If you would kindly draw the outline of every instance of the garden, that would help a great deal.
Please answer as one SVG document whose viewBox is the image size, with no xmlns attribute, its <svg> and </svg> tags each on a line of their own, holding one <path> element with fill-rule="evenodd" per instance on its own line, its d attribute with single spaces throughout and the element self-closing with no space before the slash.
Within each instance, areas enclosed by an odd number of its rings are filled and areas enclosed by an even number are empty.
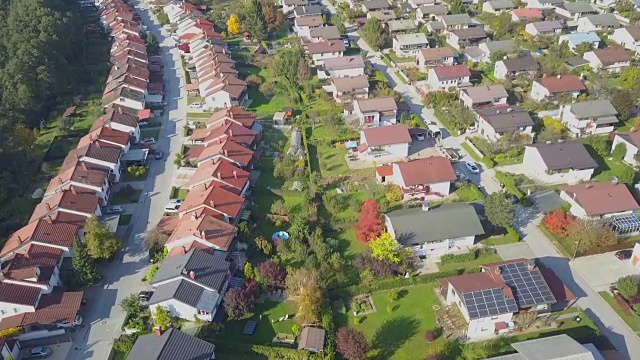
<svg viewBox="0 0 640 360">
<path fill-rule="evenodd" d="M 640 290 L 637 281 L 631 276 L 626 276 L 617 280 L 617 282 L 607 291 L 603 291 L 599 293 L 601 296 L 634 332 L 640 335 Z"/>
</svg>

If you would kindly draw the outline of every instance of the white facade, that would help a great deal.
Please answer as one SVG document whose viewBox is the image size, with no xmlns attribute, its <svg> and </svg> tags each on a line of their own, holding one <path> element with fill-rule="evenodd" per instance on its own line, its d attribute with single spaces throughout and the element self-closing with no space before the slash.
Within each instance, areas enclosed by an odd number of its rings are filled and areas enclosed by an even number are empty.
<svg viewBox="0 0 640 360">
<path fill-rule="evenodd" d="M 413 246 L 406 247 L 416 256 L 425 256 L 431 259 L 437 260 L 442 256 L 449 253 L 456 252 L 467 249 L 474 245 L 475 240 L 475 236 L 471 235 L 452 239 L 446 239 L 436 242 L 431 242 Z M 396 235 L 389 217 L 385 215 L 385 226 L 392 238 L 396 239 Z"/>
<path fill-rule="evenodd" d="M 477 105 L 471 97 L 463 90 L 459 91 L 459 96 L 460 100 L 467 108 L 471 109 L 475 106 Z M 492 99 L 490 103 L 485 105 L 487 106 L 506 105 L 507 103 L 507 98 L 508 97 L 505 96 L 501 97 Z M 485 104 L 486 103 L 481 104 L 484 106 Z"/>
<path fill-rule="evenodd" d="M 207 109 L 221 109 L 227 106 L 233 106 L 240 105 L 244 104 L 248 97 L 248 93 L 246 91 L 241 99 L 236 99 L 230 94 L 226 91 L 220 90 L 204 98 Z"/>
<path fill-rule="evenodd" d="M 537 27 L 536 29 L 535 23 L 529 23 L 525 25 L 525 32 L 534 36 L 541 35 L 548 35 L 559 34 L 562 32 L 562 28 L 554 29 L 553 31 L 547 32 L 548 31 L 540 32 Z"/>
<path fill-rule="evenodd" d="M 532 82 L 532 87 L 530 97 L 535 100 L 540 101 L 550 96 L 551 94 L 548 89 L 543 86 L 543 85 L 536 81 Z M 570 92 L 570 93 L 573 98 L 576 98 L 580 95 L 580 91 L 572 91 L 574 92 Z"/>
<path fill-rule="evenodd" d="M 428 192 L 441 194 L 442 196 L 446 196 L 450 194 L 451 182 L 449 181 L 430 183 L 426 183 L 415 186 L 408 187 L 405 183 L 401 173 L 397 164 L 392 164 L 393 169 L 393 173 L 391 176 L 384 179 L 384 184 L 394 184 L 399 186 L 403 192 L 403 201 L 407 201 L 421 198 L 425 196 L 423 189 L 428 186 Z M 381 177 L 378 181 L 382 181 Z"/>
<path fill-rule="evenodd" d="M 629 32 L 626 28 L 620 28 L 615 30 L 614 30 L 613 34 L 609 35 L 609 39 L 623 46 L 626 50 L 631 50 L 637 53 L 640 53 L 640 40 L 635 40 L 633 36 Z"/>
<path fill-rule="evenodd" d="M 0 319 L 2 319 L 18 314 L 29 312 L 35 312 L 35 307 L 33 306 L 19 304 L 0 302 Z"/>
<path fill-rule="evenodd" d="M 408 157 L 410 143 L 401 143 L 399 144 L 394 144 L 370 147 L 365 151 L 360 153 L 359 156 L 360 160 L 375 162 L 376 164 L 394 162 L 402 161 Z M 364 136 L 361 131 L 361 138 L 360 143 L 363 143 Z"/>
<path fill-rule="evenodd" d="M 169 299 L 169 300 L 160 302 L 149 307 L 151 311 L 155 316 L 156 307 L 158 305 L 165 309 L 167 309 L 172 316 L 181 318 L 192 322 L 195 316 L 202 320 L 212 322 L 214 314 L 218 311 L 216 306 L 214 313 L 206 315 L 199 314 L 196 308 L 192 306 L 176 300 L 174 299 Z"/>
<path fill-rule="evenodd" d="M 633 166 L 640 165 L 636 159 L 637 154 L 639 149 L 633 144 L 627 141 L 619 135 L 616 134 L 613 140 L 612 149 L 615 149 L 616 146 L 621 143 L 626 146 L 626 152 L 623 160 L 627 163 Z"/>
<path fill-rule="evenodd" d="M 364 75 L 364 67 L 356 67 L 358 68 L 338 69 L 330 69 L 332 70 L 324 69 L 325 70 L 318 69 L 317 74 L 320 80 L 321 79 L 339 78 L 346 77 L 352 77 L 357 76 Z"/>
<path fill-rule="evenodd" d="M 598 71 L 602 69 L 607 71 L 611 73 L 618 73 L 622 71 L 622 69 L 631 65 L 631 61 L 623 61 L 608 65 L 604 65 L 592 50 L 591 52 L 587 52 L 582 56 L 585 60 L 589 61 L 589 65 L 594 71 Z"/>
<path fill-rule="evenodd" d="M 137 110 L 141 110 L 145 108 L 145 104 L 144 100 L 140 101 L 138 101 L 131 99 L 123 97 L 119 97 L 119 98 L 108 104 L 107 103 L 105 107 L 113 104 L 127 107 L 132 108 Z"/>
<path fill-rule="evenodd" d="M 419 53 L 421 49 L 430 47 L 428 41 L 423 43 L 409 44 L 401 44 L 394 36 L 393 41 L 393 50 L 397 56 L 402 57 L 414 57 Z"/>
<path fill-rule="evenodd" d="M 324 60 L 332 58 L 343 57 L 344 54 L 343 51 L 338 51 L 334 52 L 329 52 L 325 53 L 313 54 L 311 57 L 313 61 L 315 66 L 320 66 L 324 64 Z"/>
<path fill-rule="evenodd" d="M 457 88 L 460 84 L 465 83 L 470 83 L 470 77 L 468 76 L 459 77 L 455 78 L 451 78 L 439 79 L 434 69 L 429 69 L 427 82 L 432 90 L 437 90 L 453 88 Z"/>
<path fill-rule="evenodd" d="M 114 122 L 109 122 L 104 125 L 112 129 L 128 133 L 135 138 L 135 142 L 137 143 L 140 139 L 140 130 L 139 126 L 133 127 L 128 126 L 120 123 Z"/>
<path fill-rule="evenodd" d="M 531 8 L 544 9 L 553 9 L 556 7 L 556 3 L 551 3 L 547 1 L 543 0 L 529 0 L 524 2 L 528 3 L 527 4 L 527 7 Z"/>
<path fill-rule="evenodd" d="M 523 161 L 523 167 L 527 169 L 535 176 L 536 180 L 549 184 L 563 183 L 570 184 L 574 184 L 590 180 L 595 169 L 572 170 L 551 173 L 547 173 L 548 169 L 536 147 L 526 146 Z"/>
<path fill-rule="evenodd" d="M 562 122 L 574 136 L 594 135 L 603 134 L 607 134 L 614 130 L 614 124 L 598 125 L 595 122 L 593 118 L 578 118 L 571 110 L 572 106 L 569 104 L 560 106 L 560 118 Z M 614 117 L 616 114 L 612 114 Z"/>
<path fill-rule="evenodd" d="M 497 132 L 491 124 L 484 119 L 478 116 L 478 132 L 485 138 L 490 141 L 495 142 L 499 140 L 505 132 Z M 516 131 L 523 135 L 530 135 L 533 139 L 533 126 L 522 127 Z M 509 133 L 513 133 L 513 131 L 509 131 Z"/>
<path fill-rule="evenodd" d="M 434 60 L 429 60 L 425 59 L 421 51 L 418 51 L 416 58 L 416 64 L 422 72 L 427 72 L 431 66 L 445 65 L 448 66 L 454 65 L 454 56 L 447 56 L 440 59 Z"/>
<path fill-rule="evenodd" d="M 560 191 L 560 198 L 562 199 L 571 205 L 570 213 L 576 217 L 584 219 L 593 218 L 597 219 L 602 217 L 605 218 L 613 216 L 617 216 L 626 214 L 630 214 L 634 211 L 626 211 L 606 214 L 601 216 L 591 217 L 587 214 L 585 210 L 575 201 L 573 197 L 568 194 L 564 191 Z"/>
</svg>

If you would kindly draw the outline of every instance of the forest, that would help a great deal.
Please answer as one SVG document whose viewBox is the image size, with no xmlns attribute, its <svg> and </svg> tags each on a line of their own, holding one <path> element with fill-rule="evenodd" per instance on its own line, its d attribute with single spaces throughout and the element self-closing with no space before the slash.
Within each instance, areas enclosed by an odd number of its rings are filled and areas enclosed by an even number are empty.
<svg viewBox="0 0 640 360">
<path fill-rule="evenodd" d="M 23 225 L 34 205 L 30 195 L 36 186 L 34 180 L 40 175 L 43 158 L 51 142 L 39 144 L 38 139 L 41 132 L 60 110 L 70 105 L 74 96 L 82 94 L 84 87 L 93 78 L 85 72 L 92 71 L 86 66 L 85 20 L 82 15 L 88 11 L 81 9 L 77 0 L 0 0 L 0 78 L 0 235 L 4 239 L 12 231 Z"/>
</svg>

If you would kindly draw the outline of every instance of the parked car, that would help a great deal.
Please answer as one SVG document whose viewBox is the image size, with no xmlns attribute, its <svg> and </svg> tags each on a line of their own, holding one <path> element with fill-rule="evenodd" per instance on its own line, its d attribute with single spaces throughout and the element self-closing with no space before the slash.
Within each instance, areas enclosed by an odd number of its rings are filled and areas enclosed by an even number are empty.
<svg viewBox="0 0 640 360">
<path fill-rule="evenodd" d="M 416 134 L 416 139 L 419 141 L 424 141 L 425 139 L 426 138 L 424 133 L 420 133 Z"/>
<path fill-rule="evenodd" d="M 480 172 L 479 167 L 473 162 L 466 161 L 465 163 L 465 167 L 473 174 L 479 174 Z"/>
<path fill-rule="evenodd" d="M 165 207 L 165 211 L 168 212 L 176 212 L 179 208 L 182 202 L 181 200 L 171 200 Z"/>
<path fill-rule="evenodd" d="M 146 138 L 141 140 L 140 143 L 144 145 L 152 145 L 156 144 L 156 142 L 155 138 L 149 137 L 151 138 Z"/>
<path fill-rule="evenodd" d="M 627 260 L 631 258 L 632 256 L 633 251 L 630 249 L 624 249 L 626 250 L 621 250 L 616 252 L 615 255 L 616 258 L 620 260 Z"/>
<path fill-rule="evenodd" d="M 140 300 L 144 302 L 148 302 L 152 296 L 153 295 L 153 291 L 141 291 L 138 295 Z"/>
<path fill-rule="evenodd" d="M 194 102 L 190 104 L 189 107 L 190 108 L 194 109 L 198 109 L 202 107 L 202 104 L 199 102 Z"/>
<path fill-rule="evenodd" d="M 154 157 L 156 160 L 160 160 L 163 159 L 163 152 L 161 151 L 156 151 L 154 155 Z"/>
<path fill-rule="evenodd" d="M 119 214 L 123 212 L 124 210 L 123 206 L 111 206 L 105 210 L 105 214 L 109 215 L 110 214 Z"/>
<path fill-rule="evenodd" d="M 51 355 L 53 351 L 50 347 L 38 347 L 31 349 L 28 353 L 25 359 L 42 359 L 47 358 Z"/>
<path fill-rule="evenodd" d="M 55 324 L 59 328 L 68 328 L 76 326 L 81 325 L 83 321 L 83 319 L 80 315 L 76 315 L 76 316 L 73 322 L 67 321 Z"/>
</svg>

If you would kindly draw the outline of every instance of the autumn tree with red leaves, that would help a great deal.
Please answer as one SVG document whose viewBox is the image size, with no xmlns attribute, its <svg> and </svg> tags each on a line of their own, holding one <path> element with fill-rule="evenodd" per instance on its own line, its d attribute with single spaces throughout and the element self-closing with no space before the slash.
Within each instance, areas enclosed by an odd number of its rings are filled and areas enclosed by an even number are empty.
<svg viewBox="0 0 640 360">
<path fill-rule="evenodd" d="M 268 260 L 261 263 L 256 269 L 258 274 L 260 283 L 269 286 L 283 286 L 285 282 L 286 276 L 286 271 L 273 261 L 272 260 Z"/>
<path fill-rule="evenodd" d="M 362 242 L 368 242 L 378 237 L 383 232 L 384 228 L 380 208 L 377 202 L 372 199 L 368 199 L 362 205 L 359 217 L 359 224 L 355 226 L 357 233 L 357 239 Z"/>
<path fill-rule="evenodd" d="M 341 327 L 336 334 L 336 343 L 338 352 L 347 360 L 364 360 L 369 349 L 369 345 L 364 335 L 359 331 L 345 327 Z"/>
<path fill-rule="evenodd" d="M 575 217 L 558 209 L 548 214 L 543 218 L 543 222 L 545 226 L 551 233 L 555 234 L 559 234 L 564 236 L 568 235 L 568 230 L 575 221 Z"/>
</svg>

